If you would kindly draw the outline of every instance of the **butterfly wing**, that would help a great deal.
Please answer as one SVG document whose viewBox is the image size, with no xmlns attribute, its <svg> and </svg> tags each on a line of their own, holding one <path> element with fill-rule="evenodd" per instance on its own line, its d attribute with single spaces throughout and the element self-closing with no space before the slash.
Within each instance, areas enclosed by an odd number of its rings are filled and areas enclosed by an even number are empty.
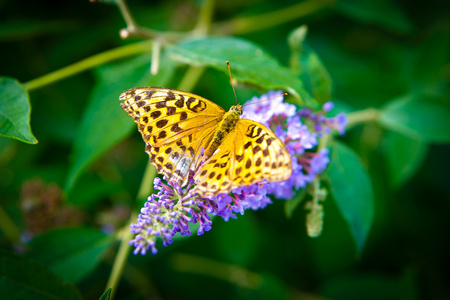
<svg viewBox="0 0 450 300">
<path fill-rule="evenodd" d="M 282 181 L 287 179 L 291 176 L 292 170 L 291 158 L 282 141 L 269 129 L 263 125 L 248 119 L 240 119 L 237 123 L 235 129 L 229 133 L 223 142 L 216 151 L 200 168 L 194 177 L 196 185 L 194 191 L 203 197 L 210 197 L 222 193 L 228 193 L 233 189 L 244 185 L 248 185 L 265 180 L 272 181 Z"/>
<path fill-rule="evenodd" d="M 146 144 L 146 151 L 150 157 L 150 161 L 157 169 L 158 173 L 164 174 L 169 182 L 176 182 L 181 186 L 185 185 L 189 170 L 195 168 L 200 157 L 201 149 L 207 147 L 220 120 L 225 112 L 221 107 L 206 99 L 196 95 L 178 90 L 156 87 L 139 87 L 125 91 L 120 95 L 121 105 L 125 112 L 133 118 Z"/>
</svg>

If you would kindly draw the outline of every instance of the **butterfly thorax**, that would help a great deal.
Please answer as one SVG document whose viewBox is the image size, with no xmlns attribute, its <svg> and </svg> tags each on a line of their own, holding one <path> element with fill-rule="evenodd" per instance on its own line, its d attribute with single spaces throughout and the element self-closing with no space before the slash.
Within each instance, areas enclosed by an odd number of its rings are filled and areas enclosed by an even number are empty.
<svg viewBox="0 0 450 300">
<path fill-rule="evenodd" d="M 204 160 L 210 157 L 218 148 L 226 137 L 235 127 L 243 112 L 242 109 L 242 105 L 238 104 L 236 106 L 232 106 L 229 111 L 224 114 L 221 121 L 219 123 L 211 141 L 208 147 L 205 151 L 204 156 Z"/>
</svg>

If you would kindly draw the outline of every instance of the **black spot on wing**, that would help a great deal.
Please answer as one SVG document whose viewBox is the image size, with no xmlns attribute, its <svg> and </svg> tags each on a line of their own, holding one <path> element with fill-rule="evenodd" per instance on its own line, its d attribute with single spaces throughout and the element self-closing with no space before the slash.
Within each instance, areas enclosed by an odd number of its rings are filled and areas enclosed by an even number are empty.
<svg viewBox="0 0 450 300">
<path fill-rule="evenodd" d="M 186 112 L 181 112 L 180 117 L 180 121 L 186 120 L 188 116 Z"/>
<path fill-rule="evenodd" d="M 171 91 L 170 90 L 167 94 L 166 98 L 164 99 L 168 101 L 170 100 L 174 100 L 175 98 L 175 96 L 173 92 Z"/>
<path fill-rule="evenodd" d="M 162 112 L 161 114 L 161 111 L 154 111 L 149 115 L 154 119 L 155 119 L 161 116 Z"/>
<path fill-rule="evenodd" d="M 167 125 L 168 121 L 167 119 L 163 119 L 161 120 L 160 120 L 156 122 L 156 126 L 159 128 L 161 128 Z"/>
</svg>

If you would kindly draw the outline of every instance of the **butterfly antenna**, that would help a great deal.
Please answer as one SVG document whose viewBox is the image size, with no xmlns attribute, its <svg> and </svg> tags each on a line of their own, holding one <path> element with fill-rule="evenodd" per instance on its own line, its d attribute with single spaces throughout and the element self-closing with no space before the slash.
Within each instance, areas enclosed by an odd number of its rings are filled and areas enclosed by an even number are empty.
<svg viewBox="0 0 450 300">
<path fill-rule="evenodd" d="M 288 93 L 284 93 L 284 94 L 272 97 L 268 99 L 263 100 L 249 103 L 242 105 L 245 106 L 250 105 L 262 102 L 269 101 L 275 98 L 286 96 L 288 95 Z"/>
<path fill-rule="evenodd" d="M 232 80 L 230 66 L 229 61 L 226 61 L 228 69 L 230 79 L 230 83 L 233 89 L 234 95 L 235 95 L 236 103 L 237 105 L 238 103 L 237 96 L 235 90 Z"/>
</svg>

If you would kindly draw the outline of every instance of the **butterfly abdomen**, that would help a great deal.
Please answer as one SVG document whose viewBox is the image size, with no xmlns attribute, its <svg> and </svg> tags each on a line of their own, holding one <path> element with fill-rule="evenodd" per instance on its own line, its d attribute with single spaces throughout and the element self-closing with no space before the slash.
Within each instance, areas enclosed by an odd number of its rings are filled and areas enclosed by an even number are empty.
<svg viewBox="0 0 450 300">
<path fill-rule="evenodd" d="M 237 106 L 232 106 L 228 112 L 224 114 L 224 115 L 217 127 L 217 129 L 213 136 L 212 141 L 206 150 L 204 154 L 204 160 L 208 159 L 218 148 L 222 143 L 229 133 L 234 129 L 242 114 L 242 106 L 238 104 Z"/>
</svg>

